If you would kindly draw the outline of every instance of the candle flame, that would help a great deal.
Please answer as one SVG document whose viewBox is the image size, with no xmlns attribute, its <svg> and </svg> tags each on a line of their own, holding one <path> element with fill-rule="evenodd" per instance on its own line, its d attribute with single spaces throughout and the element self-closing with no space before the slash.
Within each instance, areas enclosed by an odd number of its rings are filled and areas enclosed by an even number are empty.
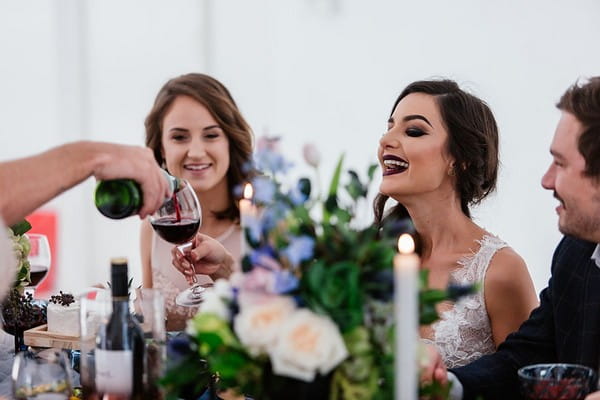
<svg viewBox="0 0 600 400">
<path fill-rule="evenodd" d="M 405 233 L 401 235 L 400 236 L 398 240 L 398 248 L 400 253 L 405 254 L 411 253 L 414 252 L 415 246 L 414 241 L 411 235 L 406 233 Z"/>
<path fill-rule="evenodd" d="M 251 184 L 249 183 L 247 183 L 244 188 L 243 197 L 246 199 L 251 199 L 253 196 L 253 189 Z"/>
</svg>

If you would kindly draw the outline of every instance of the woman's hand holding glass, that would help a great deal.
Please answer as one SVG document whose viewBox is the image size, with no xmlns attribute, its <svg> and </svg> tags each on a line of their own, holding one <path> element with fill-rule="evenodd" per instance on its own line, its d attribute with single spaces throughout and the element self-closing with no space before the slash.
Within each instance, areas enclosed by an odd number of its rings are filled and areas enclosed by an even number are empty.
<svg viewBox="0 0 600 400">
<path fill-rule="evenodd" d="M 221 243 L 207 235 L 197 233 L 191 246 L 185 249 L 184 254 L 177 248 L 172 249 L 173 266 L 183 274 L 188 282 L 193 283 L 196 274 L 202 274 L 210 276 L 214 280 L 221 278 L 228 278 L 231 273 L 234 260 L 232 256 L 224 247 Z"/>
<path fill-rule="evenodd" d="M 189 241 L 193 239 L 202 222 L 201 209 L 194 190 L 188 182 L 184 180 L 180 180 L 180 186 L 176 188 L 171 198 L 167 199 L 163 204 L 155 213 L 150 216 L 150 222 L 153 228 L 160 237 L 166 241 L 173 244 L 179 245 L 176 250 L 183 253 L 190 245 Z M 176 300 L 177 304 L 190 306 L 199 304 L 202 300 L 200 294 L 203 288 L 198 284 L 194 274 L 192 281 L 193 286 L 187 289 L 178 296 Z M 180 304 L 179 298 L 183 299 L 182 304 Z"/>
</svg>

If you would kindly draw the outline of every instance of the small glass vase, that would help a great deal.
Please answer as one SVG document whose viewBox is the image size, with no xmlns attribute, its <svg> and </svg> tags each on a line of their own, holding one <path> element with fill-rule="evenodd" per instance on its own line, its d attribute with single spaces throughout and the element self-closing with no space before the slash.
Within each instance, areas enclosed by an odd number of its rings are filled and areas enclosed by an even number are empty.
<svg viewBox="0 0 600 400">
<path fill-rule="evenodd" d="M 27 348 L 24 343 L 24 329 L 20 325 L 18 321 L 8 321 L 2 313 L 0 313 L 0 317 L 2 328 L 3 330 L 14 337 L 14 353 L 15 355 Z"/>
<path fill-rule="evenodd" d="M 4 331 L 14 336 L 14 348 L 15 354 L 26 349 L 24 342 L 24 331 L 46 323 L 46 306 L 44 301 L 38 300 L 33 300 L 32 296 L 27 294 L 23 295 L 23 288 L 13 288 L 9 293 L 7 297 L 2 304 L 0 314 L 2 325 Z"/>
</svg>

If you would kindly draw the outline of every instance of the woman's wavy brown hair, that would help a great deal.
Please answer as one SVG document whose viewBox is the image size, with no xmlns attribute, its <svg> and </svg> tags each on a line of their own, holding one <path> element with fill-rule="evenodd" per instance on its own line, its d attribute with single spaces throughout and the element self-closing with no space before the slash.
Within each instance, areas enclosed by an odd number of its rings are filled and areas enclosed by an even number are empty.
<svg viewBox="0 0 600 400">
<path fill-rule="evenodd" d="M 411 93 L 421 93 L 433 96 L 438 106 L 443 121 L 448 132 L 448 150 L 455 162 L 456 190 L 460 197 L 461 209 L 466 216 L 470 217 L 469 206 L 478 203 L 495 189 L 499 162 L 498 157 L 498 129 L 494 116 L 486 103 L 475 96 L 465 92 L 453 80 L 427 80 L 413 82 L 404 89 L 393 104 L 391 115 L 400 101 Z M 375 223 L 381 227 L 383 220 L 388 218 L 396 220 L 408 217 L 408 212 L 402 204 L 398 204 L 387 213 L 384 218 L 384 209 L 389 196 L 379 193 L 374 200 Z"/>
<path fill-rule="evenodd" d="M 228 208 L 215 213 L 218 218 L 223 219 L 239 220 L 239 211 L 234 190 L 250 179 L 249 166 L 251 162 L 253 139 L 252 130 L 244 118 L 227 88 L 217 80 L 207 75 L 198 73 L 190 73 L 169 80 L 160 90 L 157 95 L 153 106 L 145 121 L 146 137 L 146 145 L 153 150 L 155 158 L 161 166 L 164 162 L 162 151 L 162 126 L 163 120 L 173 101 L 179 96 L 189 96 L 205 106 L 227 136 L 229 141 L 230 163 L 227 174 L 230 200 Z"/>
</svg>

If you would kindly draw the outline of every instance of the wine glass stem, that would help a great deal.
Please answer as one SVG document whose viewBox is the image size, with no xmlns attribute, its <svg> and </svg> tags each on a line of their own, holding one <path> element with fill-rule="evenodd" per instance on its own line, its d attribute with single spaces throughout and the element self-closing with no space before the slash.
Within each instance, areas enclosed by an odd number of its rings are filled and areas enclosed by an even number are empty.
<svg viewBox="0 0 600 400">
<path fill-rule="evenodd" d="M 188 253 L 194 244 L 191 242 L 189 242 L 184 244 L 177 246 L 177 248 L 182 255 L 187 258 Z M 188 258 L 189 264 L 190 262 L 192 276 L 191 280 L 193 285 L 197 284 L 198 282 L 193 264 L 193 262 Z"/>
</svg>

